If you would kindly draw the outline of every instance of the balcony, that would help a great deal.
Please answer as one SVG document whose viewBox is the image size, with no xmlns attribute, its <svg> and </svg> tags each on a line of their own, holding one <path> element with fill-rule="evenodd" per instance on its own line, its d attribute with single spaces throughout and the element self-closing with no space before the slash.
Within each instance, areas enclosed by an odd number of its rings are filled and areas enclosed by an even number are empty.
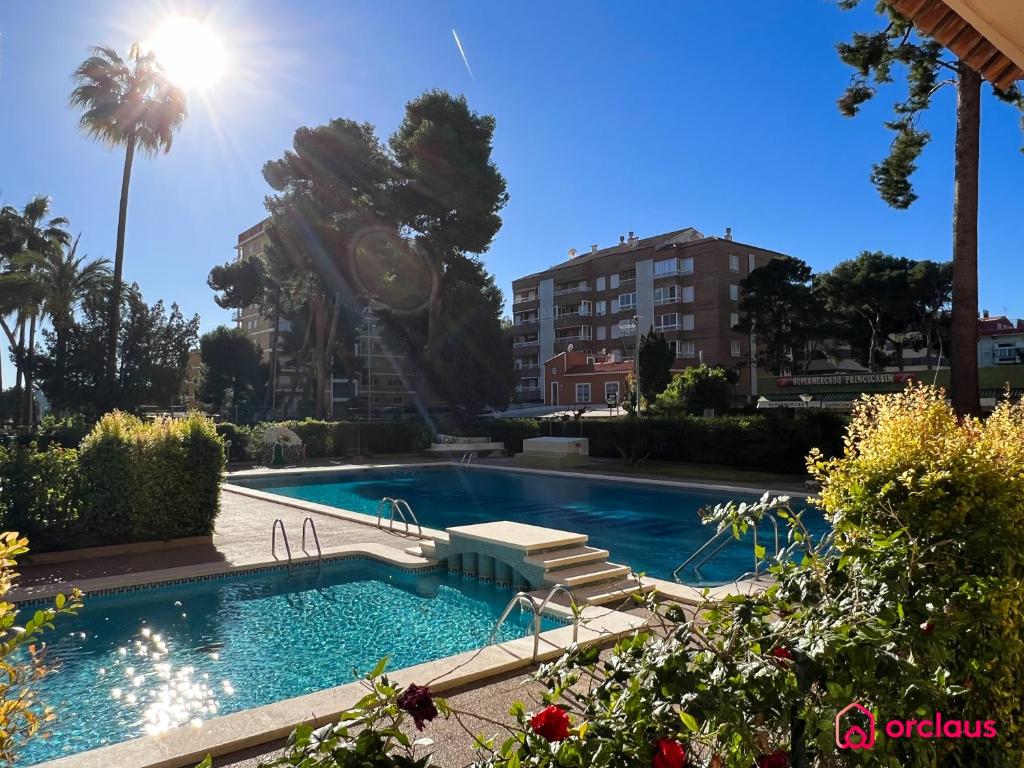
<svg viewBox="0 0 1024 768">
<path fill-rule="evenodd" d="M 531 340 L 514 341 L 513 346 L 514 349 L 524 348 L 539 345 L 539 339 L 534 339 Z"/>
<path fill-rule="evenodd" d="M 540 319 L 535 315 L 524 317 L 516 317 L 513 324 L 516 326 L 520 326 L 533 324 L 537 323 Z"/>
<path fill-rule="evenodd" d="M 589 283 L 582 283 L 574 286 L 567 287 L 553 291 L 555 296 L 583 292 L 587 292 L 591 290 Z"/>
<path fill-rule="evenodd" d="M 556 334 L 555 341 L 557 343 L 571 342 L 581 340 L 592 340 L 592 326 L 580 326 L 567 329 L 571 333 Z"/>
<path fill-rule="evenodd" d="M 539 296 L 536 292 L 531 293 L 521 294 L 516 294 L 514 298 L 514 304 L 519 304 L 526 303 L 538 300 Z"/>
</svg>

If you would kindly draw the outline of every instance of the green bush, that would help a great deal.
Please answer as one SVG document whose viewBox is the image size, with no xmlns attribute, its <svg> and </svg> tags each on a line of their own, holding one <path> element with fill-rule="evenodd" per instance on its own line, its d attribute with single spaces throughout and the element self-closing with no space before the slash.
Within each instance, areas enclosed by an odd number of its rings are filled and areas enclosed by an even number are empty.
<svg viewBox="0 0 1024 768">
<path fill-rule="evenodd" d="M 0 448 L 0 524 L 4 530 L 15 531 L 32 538 L 34 550 L 44 551 L 65 542 L 69 531 L 78 524 L 81 497 L 80 492 L 78 457 L 76 450 L 54 445 L 42 451 L 34 445 Z"/>
<path fill-rule="evenodd" d="M 305 447 L 305 454 L 308 459 L 322 458 L 339 454 L 332 450 L 331 440 L 332 434 L 332 423 L 308 418 L 301 421 L 289 421 L 281 422 L 280 426 L 290 429 L 301 439 Z"/>
<path fill-rule="evenodd" d="M 230 443 L 228 458 L 233 461 L 250 461 L 255 460 L 258 454 L 254 452 L 252 444 L 253 434 L 253 428 L 228 422 L 221 422 L 216 424 L 216 432 L 225 442 Z"/>
<path fill-rule="evenodd" d="M 523 440 L 548 434 L 543 430 L 540 420 L 527 418 L 517 418 L 515 419 L 478 419 L 474 424 L 474 434 L 488 436 L 494 441 L 504 443 L 506 450 L 516 454 L 523 451 Z"/>
<path fill-rule="evenodd" d="M 140 493 L 140 468 L 138 458 L 137 437 L 142 423 L 136 417 L 116 411 L 104 416 L 82 442 L 79 455 L 82 489 L 82 509 L 79 530 L 81 546 L 121 543 L 137 540 L 138 505 Z"/>
</svg>

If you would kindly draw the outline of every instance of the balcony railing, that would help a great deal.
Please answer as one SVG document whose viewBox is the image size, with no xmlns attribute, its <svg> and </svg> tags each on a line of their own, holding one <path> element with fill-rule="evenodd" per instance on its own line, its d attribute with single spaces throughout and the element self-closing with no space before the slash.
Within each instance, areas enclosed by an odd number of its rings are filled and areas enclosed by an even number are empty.
<svg viewBox="0 0 1024 768">
<path fill-rule="evenodd" d="M 517 295 L 514 299 L 514 303 L 518 304 L 522 303 L 526 303 L 538 300 L 538 294 L 528 294 L 526 295 Z"/>
<path fill-rule="evenodd" d="M 591 290 L 589 284 L 584 283 L 575 286 L 559 289 L 554 291 L 554 295 L 561 295 L 573 293 L 589 291 Z"/>
<path fill-rule="evenodd" d="M 518 393 L 540 393 L 540 386 L 529 386 L 517 385 L 514 390 Z"/>
<path fill-rule="evenodd" d="M 512 344 L 514 348 L 520 348 L 532 346 L 539 344 L 539 339 L 533 339 L 535 340 L 521 341 L 516 341 Z"/>
<path fill-rule="evenodd" d="M 531 317 L 521 318 L 514 318 L 514 325 L 525 325 L 532 324 L 538 322 L 539 319 L 536 315 Z"/>
</svg>

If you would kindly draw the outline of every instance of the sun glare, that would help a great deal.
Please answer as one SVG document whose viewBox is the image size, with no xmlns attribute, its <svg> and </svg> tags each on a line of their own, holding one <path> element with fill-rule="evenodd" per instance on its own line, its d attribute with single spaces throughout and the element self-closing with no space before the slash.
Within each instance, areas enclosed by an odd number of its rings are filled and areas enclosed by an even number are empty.
<svg viewBox="0 0 1024 768">
<path fill-rule="evenodd" d="M 189 90 L 205 90 L 214 85 L 224 72 L 226 61 L 225 51 L 219 38 L 207 25 L 193 18 L 174 16 L 165 20 L 144 47 L 154 52 L 169 79 L 179 87 Z"/>
</svg>

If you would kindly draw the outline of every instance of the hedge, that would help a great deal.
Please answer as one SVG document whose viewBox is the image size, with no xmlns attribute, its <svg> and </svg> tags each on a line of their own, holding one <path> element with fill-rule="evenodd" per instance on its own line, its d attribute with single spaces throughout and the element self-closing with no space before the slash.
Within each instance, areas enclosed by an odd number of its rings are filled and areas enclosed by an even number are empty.
<svg viewBox="0 0 1024 768">
<path fill-rule="evenodd" d="M 261 461 L 263 431 L 270 426 L 280 426 L 293 430 L 304 443 L 306 458 L 343 457 L 360 453 L 387 454 L 419 452 L 427 447 L 429 434 L 420 422 L 335 422 L 307 419 L 299 421 L 288 421 L 259 424 L 251 428 L 226 422 L 217 424 L 217 432 L 231 443 L 230 458 L 234 461 Z"/>
<path fill-rule="evenodd" d="M 30 538 L 34 552 L 211 534 L 219 506 L 219 488 L 224 472 L 224 445 L 209 418 L 195 412 L 184 419 L 144 422 L 118 411 L 103 416 L 76 451 L 53 444 L 41 449 L 37 444 L 0 449 L 0 529 L 17 531 Z"/>
</svg>

